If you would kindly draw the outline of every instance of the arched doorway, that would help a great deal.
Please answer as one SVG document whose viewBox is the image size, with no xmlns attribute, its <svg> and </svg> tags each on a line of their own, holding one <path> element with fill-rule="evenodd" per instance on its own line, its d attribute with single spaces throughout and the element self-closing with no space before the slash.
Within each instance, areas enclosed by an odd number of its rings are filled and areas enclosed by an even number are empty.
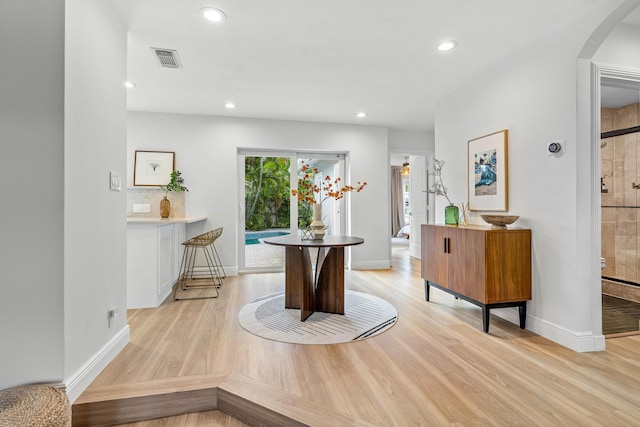
<svg viewBox="0 0 640 427">
<path fill-rule="evenodd" d="M 605 346 L 602 325 L 602 293 L 601 270 L 602 240 L 601 183 L 601 162 L 600 145 L 601 141 L 600 110 L 601 82 L 603 75 L 614 69 L 598 64 L 598 52 L 611 34 L 621 22 L 640 6 L 640 0 L 628 0 L 623 3 L 606 18 L 587 41 L 578 57 L 577 72 L 578 91 L 577 95 L 578 113 L 577 120 L 578 128 L 577 141 L 588 141 L 588 144 L 577 144 L 578 199 L 577 204 L 578 211 L 586 214 L 577 217 L 577 232 L 579 253 L 577 255 L 578 262 L 587 266 L 588 281 L 591 285 L 589 292 L 591 303 L 591 323 L 595 350 L 603 350 Z"/>
</svg>

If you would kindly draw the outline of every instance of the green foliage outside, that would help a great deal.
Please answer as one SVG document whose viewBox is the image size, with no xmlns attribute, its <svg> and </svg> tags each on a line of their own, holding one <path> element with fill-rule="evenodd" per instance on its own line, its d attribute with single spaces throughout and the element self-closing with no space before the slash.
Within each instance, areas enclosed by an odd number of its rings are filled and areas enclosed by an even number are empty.
<svg viewBox="0 0 640 427">
<path fill-rule="evenodd" d="M 273 228 L 290 228 L 290 162 L 288 158 L 270 157 L 245 157 L 245 201 L 246 211 L 245 229 L 255 231 Z"/>
<path fill-rule="evenodd" d="M 298 226 L 300 229 L 304 229 L 308 227 L 311 223 L 313 219 L 313 210 L 312 205 L 306 202 L 302 202 L 298 201 Z"/>
</svg>

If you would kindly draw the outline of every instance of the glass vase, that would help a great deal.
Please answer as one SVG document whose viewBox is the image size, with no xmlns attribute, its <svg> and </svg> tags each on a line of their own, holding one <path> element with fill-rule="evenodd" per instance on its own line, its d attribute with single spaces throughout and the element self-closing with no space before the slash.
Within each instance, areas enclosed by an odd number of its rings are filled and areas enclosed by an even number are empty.
<svg viewBox="0 0 640 427">
<path fill-rule="evenodd" d="M 455 204 L 451 204 L 446 207 L 445 208 L 445 224 L 448 225 L 458 225 L 459 217 L 459 208 Z"/>
<path fill-rule="evenodd" d="M 160 202 L 160 212 L 161 218 L 168 218 L 170 214 L 170 202 L 167 198 L 166 195 Z"/>
</svg>

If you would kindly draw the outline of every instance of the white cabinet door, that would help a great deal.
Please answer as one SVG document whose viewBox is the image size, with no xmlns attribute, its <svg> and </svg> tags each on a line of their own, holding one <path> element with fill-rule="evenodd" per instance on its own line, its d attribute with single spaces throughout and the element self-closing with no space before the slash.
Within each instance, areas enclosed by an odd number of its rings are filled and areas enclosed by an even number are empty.
<svg viewBox="0 0 640 427">
<path fill-rule="evenodd" d="M 158 262 L 157 266 L 158 276 L 158 284 L 157 293 L 159 300 L 163 300 L 170 292 L 174 281 L 174 264 L 175 242 L 174 224 L 168 224 L 158 227 Z"/>
<path fill-rule="evenodd" d="M 181 263 L 184 252 L 184 247 L 182 244 L 186 239 L 186 224 L 176 223 L 174 226 L 174 254 L 173 273 L 172 286 L 178 280 L 178 276 L 180 272 Z"/>
</svg>

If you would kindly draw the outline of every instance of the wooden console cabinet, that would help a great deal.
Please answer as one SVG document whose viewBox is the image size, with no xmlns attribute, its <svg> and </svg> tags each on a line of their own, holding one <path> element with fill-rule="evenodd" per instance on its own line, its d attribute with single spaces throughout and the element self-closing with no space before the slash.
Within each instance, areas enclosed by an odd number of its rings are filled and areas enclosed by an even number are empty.
<svg viewBox="0 0 640 427">
<path fill-rule="evenodd" d="M 422 249 L 422 277 L 425 282 L 425 298 L 429 302 L 429 287 L 433 286 L 457 297 L 482 307 L 483 331 L 488 333 L 490 308 L 519 307 L 520 328 L 525 328 L 526 314 L 526 301 L 531 299 L 531 229 L 495 229 L 488 226 L 451 226 L 424 224 L 421 227 Z"/>
</svg>

